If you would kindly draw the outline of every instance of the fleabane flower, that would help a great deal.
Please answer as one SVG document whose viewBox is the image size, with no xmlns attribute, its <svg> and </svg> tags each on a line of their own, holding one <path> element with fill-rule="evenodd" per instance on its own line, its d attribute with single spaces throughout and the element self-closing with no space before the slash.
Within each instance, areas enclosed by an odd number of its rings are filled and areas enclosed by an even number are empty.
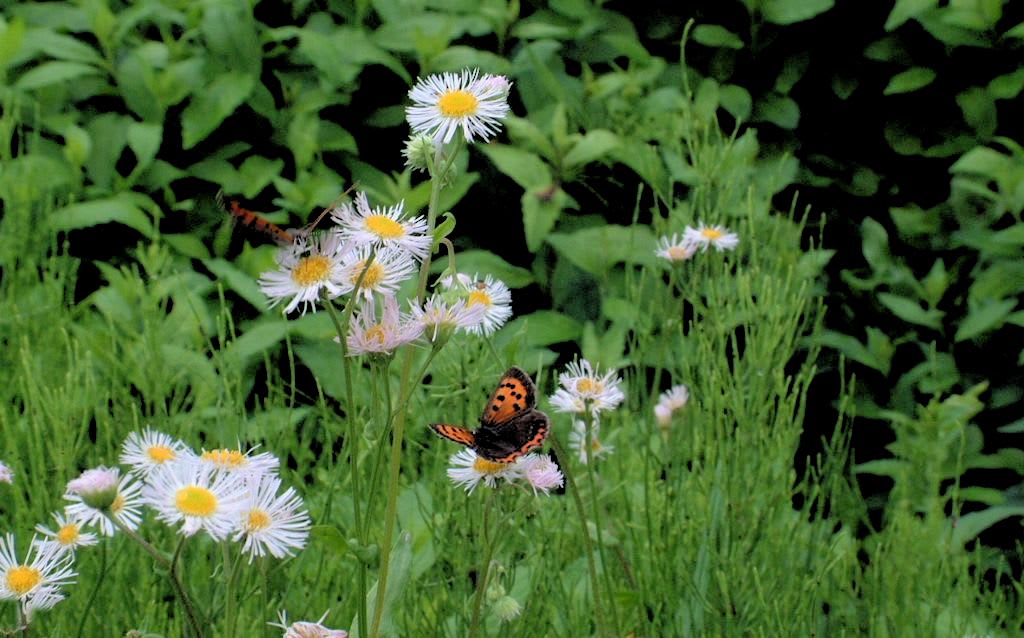
<svg viewBox="0 0 1024 638">
<path fill-rule="evenodd" d="M 377 322 L 375 305 L 372 301 L 364 304 L 361 310 L 354 317 L 350 323 L 349 330 L 346 340 L 349 356 L 372 354 L 390 354 L 400 346 L 415 340 L 421 335 L 424 329 L 422 323 L 415 320 L 409 315 L 402 314 L 399 309 L 397 298 L 393 295 L 383 296 L 383 314 L 381 320 Z"/>
<path fill-rule="evenodd" d="M 55 512 L 51 514 L 56 524 L 56 529 L 52 530 L 41 524 L 36 526 L 36 531 L 43 535 L 45 539 L 34 541 L 38 544 L 52 544 L 62 551 L 73 553 L 77 548 L 92 546 L 98 544 L 98 539 L 95 534 L 83 531 L 84 524 L 73 516 L 69 516 L 61 512 Z"/>
<path fill-rule="evenodd" d="M 6 464 L 0 461 L 0 483 L 13 484 L 14 473 Z"/>
<path fill-rule="evenodd" d="M 295 550 L 301 550 L 307 544 L 311 523 L 300 496 L 290 487 L 278 495 L 281 482 L 279 478 L 269 476 L 247 478 L 247 498 L 239 512 L 236 531 L 232 540 L 238 541 L 244 538 L 242 552 L 249 554 L 250 560 L 268 553 L 277 558 L 294 555 Z"/>
<path fill-rule="evenodd" d="M 417 84 L 410 90 L 409 95 L 414 104 L 406 108 L 407 120 L 414 132 L 432 136 L 436 144 L 448 144 L 460 128 L 468 144 L 477 139 L 486 141 L 500 130 L 500 123 L 507 115 L 509 111 L 507 100 L 511 84 L 505 77 L 486 74 L 480 77 L 478 70 L 465 70 L 460 73 L 445 73 L 418 80 Z"/>
<path fill-rule="evenodd" d="M 154 470 L 166 464 L 184 460 L 193 462 L 197 455 L 184 443 L 166 434 L 147 427 L 142 433 L 133 432 L 129 434 L 122 446 L 122 451 L 119 459 L 122 464 L 130 466 L 130 471 L 138 476 L 145 478 Z"/>
<path fill-rule="evenodd" d="M 686 385 L 678 385 L 671 388 L 660 395 L 658 403 L 654 407 L 654 413 L 659 426 L 664 428 L 670 425 L 673 413 L 686 405 L 689 399 L 689 391 Z"/>
<path fill-rule="evenodd" d="M 385 247 L 374 251 L 372 261 L 370 257 L 372 250 L 370 246 L 363 246 L 349 252 L 342 260 L 342 290 L 344 294 L 354 291 L 359 283 L 358 293 L 365 299 L 370 300 L 375 295 L 395 295 L 401 283 L 416 273 L 416 263 L 411 253 L 403 249 Z"/>
<path fill-rule="evenodd" d="M 64 496 L 72 504 L 65 506 L 65 513 L 82 524 L 96 527 L 102 535 L 113 536 L 115 532 L 114 520 L 130 530 L 136 530 L 141 522 L 141 496 L 142 484 L 128 475 L 121 476 L 119 469 L 100 466 L 83 472 L 79 477 L 68 482 Z"/>
<path fill-rule="evenodd" d="M 270 452 L 254 453 L 255 447 L 245 451 L 240 448 L 220 448 L 209 450 L 204 449 L 198 458 L 199 464 L 214 470 L 248 476 L 256 475 L 260 476 L 276 474 L 280 463 L 279 459 Z"/>
<path fill-rule="evenodd" d="M 521 464 L 515 463 L 500 463 L 483 458 L 471 449 L 464 449 L 450 457 L 450 466 L 446 473 L 455 485 L 465 488 L 467 492 L 472 493 L 481 482 L 492 488 L 497 486 L 499 478 L 511 482 L 523 476 Z"/>
<path fill-rule="evenodd" d="M 697 251 L 698 245 L 687 241 L 676 233 L 669 236 L 665 236 L 661 237 L 658 243 L 658 248 L 655 252 L 656 256 L 663 258 L 671 262 L 679 262 L 689 260 Z"/>
<path fill-rule="evenodd" d="M 450 303 L 440 295 L 434 295 L 426 301 L 422 307 L 416 304 L 411 304 L 411 311 L 414 318 L 423 328 L 423 334 L 431 343 L 438 343 L 440 339 L 445 339 L 457 329 L 467 330 L 471 327 L 481 323 L 487 308 L 480 304 L 468 306 L 466 300 L 458 300 Z"/>
<path fill-rule="evenodd" d="M 692 245 L 705 252 L 709 246 L 713 246 L 717 251 L 732 250 L 738 245 L 739 241 L 738 235 L 729 231 L 722 225 L 707 226 L 702 221 L 696 229 L 687 226 L 684 232 L 684 242 Z"/>
<path fill-rule="evenodd" d="M 594 415 L 602 411 L 614 409 L 626 398 L 619 387 L 621 380 L 613 368 L 601 376 L 585 358 L 568 365 L 566 371 L 558 375 L 561 386 L 550 399 L 556 411 L 575 413 L 589 412 Z"/>
<path fill-rule="evenodd" d="M 599 439 L 600 423 L 595 419 L 591 425 L 589 440 L 587 434 L 586 423 L 581 420 L 574 420 L 573 427 L 569 436 L 569 447 L 577 454 L 581 464 L 587 464 L 592 460 L 596 460 L 613 452 L 615 447 L 605 444 Z"/>
<path fill-rule="evenodd" d="M 245 476 L 241 474 L 219 471 L 213 467 L 199 463 L 180 463 L 165 466 L 152 473 L 149 481 L 143 490 L 143 500 L 156 510 L 159 519 L 171 526 L 181 524 L 179 531 L 185 536 L 191 536 L 203 529 L 213 540 L 220 541 L 228 537 L 235 529 L 239 514 L 246 501 Z"/>
<path fill-rule="evenodd" d="M 430 249 L 432 238 L 427 235 L 428 225 L 424 216 L 406 217 L 403 211 L 404 201 L 389 208 L 379 207 L 371 208 L 365 193 L 359 192 L 352 203 L 346 203 L 331 213 L 331 217 L 338 224 L 339 232 L 343 240 L 355 247 L 370 246 L 380 249 L 387 247 L 407 252 L 418 261 L 423 261 Z"/>
<path fill-rule="evenodd" d="M 558 466 L 545 454 L 527 454 L 516 461 L 524 478 L 534 491 L 535 495 L 539 491 L 547 494 L 551 489 L 561 488 L 564 484 L 564 476 Z"/>
<path fill-rule="evenodd" d="M 347 638 L 348 632 L 343 630 L 331 629 L 326 627 L 322 624 L 328 615 L 326 611 L 317 622 L 300 621 L 289 624 L 286 611 L 279 611 L 278 623 L 268 623 L 268 625 L 286 630 L 281 638 Z"/>
<path fill-rule="evenodd" d="M 303 314 L 324 297 L 333 298 L 344 293 L 343 279 L 344 275 L 342 259 L 348 248 L 338 233 L 326 232 L 308 238 L 300 236 L 290 245 L 280 249 L 276 257 L 279 269 L 262 273 L 259 279 L 260 290 L 270 299 L 270 308 L 288 299 L 283 313 L 288 314 L 301 306 Z"/>
<path fill-rule="evenodd" d="M 466 307 L 471 309 L 476 306 L 481 306 L 483 310 L 478 323 L 468 326 L 467 331 L 476 334 L 490 335 L 502 327 L 512 315 L 510 290 L 504 283 L 487 274 L 482 280 L 478 275 L 470 276 L 463 274 L 441 278 L 440 283 L 445 289 L 456 292 L 466 302 Z"/>
<path fill-rule="evenodd" d="M 33 543 L 26 561 L 21 563 L 17 558 L 14 535 L 6 534 L 0 541 L 0 600 L 17 600 L 21 605 L 23 614 L 30 617 L 35 610 L 51 608 L 65 597 L 60 588 L 72 583 L 77 575 L 72 568 L 73 555 L 50 543 Z"/>
</svg>

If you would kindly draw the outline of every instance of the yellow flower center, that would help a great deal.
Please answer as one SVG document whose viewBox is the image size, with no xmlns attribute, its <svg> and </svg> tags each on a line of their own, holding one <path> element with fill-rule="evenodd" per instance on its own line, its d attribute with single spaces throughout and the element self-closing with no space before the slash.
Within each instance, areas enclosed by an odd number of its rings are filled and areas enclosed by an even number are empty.
<svg viewBox="0 0 1024 638">
<path fill-rule="evenodd" d="M 157 445 L 149 447 L 146 452 L 150 459 L 155 463 L 162 464 L 169 461 L 173 461 L 176 457 L 176 453 L 170 447 Z"/>
<path fill-rule="evenodd" d="M 724 234 L 722 231 L 715 228 L 705 228 L 701 230 L 701 234 L 706 238 L 713 241 L 722 238 Z"/>
<path fill-rule="evenodd" d="M 473 465 L 474 470 L 482 474 L 496 474 L 506 469 L 509 465 L 488 460 L 481 457 L 477 457 Z"/>
<path fill-rule="evenodd" d="M 669 255 L 670 259 L 678 261 L 689 259 L 693 253 L 683 246 L 672 246 L 667 249 L 667 254 Z"/>
<path fill-rule="evenodd" d="M 382 324 L 377 324 L 366 330 L 365 337 L 367 341 L 374 340 L 380 345 L 384 345 L 387 336 L 386 331 Z"/>
<path fill-rule="evenodd" d="M 202 455 L 202 459 L 225 469 L 237 469 L 247 465 L 247 460 L 244 454 L 240 450 L 220 449 L 215 450 L 204 451 Z"/>
<path fill-rule="evenodd" d="M 79 529 L 79 525 L 76 523 L 68 523 L 63 526 L 57 531 L 56 536 L 57 541 L 62 545 L 67 546 L 72 546 L 77 542 L 80 536 Z"/>
<path fill-rule="evenodd" d="M 218 498 L 208 489 L 197 486 L 190 486 L 179 489 L 176 493 L 176 506 L 182 513 L 189 516 L 206 517 L 211 515 L 216 512 L 218 504 Z"/>
<path fill-rule="evenodd" d="M 325 281 L 328 277 L 331 267 L 331 261 L 325 256 L 319 255 L 305 258 L 300 261 L 295 267 L 292 272 L 292 278 L 295 283 L 301 286 L 308 286 Z"/>
<path fill-rule="evenodd" d="M 358 280 L 364 269 L 367 270 L 362 280 L 362 288 L 374 288 L 382 282 L 385 274 L 384 269 L 378 262 L 373 262 L 367 269 L 365 260 L 360 262 L 354 270 L 350 280 L 354 285 Z"/>
<path fill-rule="evenodd" d="M 366 226 L 369 231 L 384 239 L 396 239 L 405 235 L 405 230 L 402 224 L 384 215 L 373 215 L 366 218 Z"/>
<path fill-rule="evenodd" d="M 125 500 L 122 494 L 118 493 L 114 500 L 109 507 L 111 513 L 115 514 L 119 514 L 124 508 L 125 504 Z"/>
<path fill-rule="evenodd" d="M 597 394 L 603 391 L 603 384 L 595 379 L 584 377 L 586 378 L 579 379 L 576 384 L 576 389 L 578 393 L 586 395 Z"/>
<path fill-rule="evenodd" d="M 442 115 L 446 117 L 456 118 L 476 114 L 478 107 L 478 99 L 471 93 L 464 90 L 456 90 L 443 94 L 438 102 L 438 107 Z"/>
<path fill-rule="evenodd" d="M 271 525 L 272 519 L 264 510 L 255 509 L 250 511 L 247 517 L 245 525 L 246 531 L 251 532 L 261 531 L 267 528 Z"/>
<path fill-rule="evenodd" d="M 491 297 L 486 291 L 477 289 L 469 292 L 466 306 L 471 307 L 478 304 L 488 307 L 492 306 L 493 304 Z"/>
<path fill-rule="evenodd" d="M 42 578 L 41 572 L 36 568 L 26 565 L 19 565 L 8 570 L 6 578 L 8 588 L 19 597 L 23 596 L 31 591 L 41 582 Z"/>
</svg>

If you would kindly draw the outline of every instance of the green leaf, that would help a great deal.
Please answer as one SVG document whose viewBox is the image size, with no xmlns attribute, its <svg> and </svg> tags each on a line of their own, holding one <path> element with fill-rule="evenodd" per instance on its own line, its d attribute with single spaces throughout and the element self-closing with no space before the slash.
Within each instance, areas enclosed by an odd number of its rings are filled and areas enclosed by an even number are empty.
<svg viewBox="0 0 1024 638">
<path fill-rule="evenodd" d="M 561 188 L 555 187 L 553 191 L 550 187 L 542 189 L 524 192 L 521 198 L 521 206 L 523 214 L 523 226 L 528 249 L 532 252 L 536 252 L 550 232 L 564 209 L 572 206 L 575 202 Z M 553 194 L 549 196 L 544 196 L 549 190 Z"/>
<path fill-rule="evenodd" d="M 243 185 L 241 195 L 248 199 L 255 198 L 268 184 L 272 183 L 273 178 L 280 175 L 284 167 L 285 163 L 283 159 L 270 159 L 256 154 L 245 159 L 239 167 L 237 172 L 238 182 Z"/>
<path fill-rule="evenodd" d="M 997 329 L 1002 326 L 1017 304 L 1017 300 L 1007 299 L 990 300 L 969 309 L 968 314 L 960 324 L 954 338 L 956 342 L 975 338 L 983 334 Z"/>
<path fill-rule="evenodd" d="M 563 167 L 570 168 L 581 166 L 605 157 L 620 144 L 618 136 L 607 130 L 596 129 L 587 132 L 562 159 Z"/>
<path fill-rule="evenodd" d="M 496 166 L 498 170 L 512 179 L 523 188 L 527 190 L 548 186 L 553 182 L 551 171 L 541 158 L 535 154 L 515 147 L 495 143 L 477 146 Z"/>
<path fill-rule="evenodd" d="M 502 333 L 513 334 L 524 328 L 526 341 L 529 346 L 538 347 L 559 343 L 576 341 L 582 334 L 582 323 L 568 316 L 558 312 L 549 310 L 542 310 L 520 316 L 512 320 L 502 329 Z"/>
<path fill-rule="evenodd" d="M 865 259 L 874 272 L 885 271 L 891 264 L 887 232 L 883 226 L 872 218 L 865 218 L 861 225 L 862 251 Z"/>
<path fill-rule="evenodd" d="M 51 61 L 39 65 L 31 69 L 19 77 L 14 83 L 14 88 L 24 91 L 32 90 L 56 84 L 66 83 L 79 78 L 104 74 L 101 70 L 94 66 L 78 62 L 64 61 Z"/>
<path fill-rule="evenodd" d="M 126 196 L 119 196 L 74 204 L 55 210 L 49 220 L 50 227 L 55 230 L 67 230 L 90 227 L 108 223 L 119 223 L 137 230 L 147 237 L 152 237 L 155 231 L 148 216 Z"/>
<path fill-rule="evenodd" d="M 921 67 L 915 67 L 892 76 L 889 81 L 883 92 L 884 95 L 891 95 L 911 92 L 919 89 L 932 83 L 937 76 L 936 72 L 929 68 Z"/>
<path fill-rule="evenodd" d="M 648 226 L 633 226 L 605 225 L 597 227 L 583 229 L 570 234 L 551 233 L 546 240 L 553 245 L 560 255 L 585 271 L 598 278 L 602 278 L 613 265 L 623 262 L 652 265 L 658 262 L 654 254 L 656 247 L 656 239 Z"/>
<path fill-rule="evenodd" d="M 326 546 L 339 556 L 345 556 L 349 551 L 349 546 L 346 539 L 338 528 L 333 525 L 322 525 L 311 525 L 310 532 L 310 537 L 315 540 Z"/>
<path fill-rule="evenodd" d="M 937 6 L 939 0 L 896 0 L 895 4 L 887 19 L 884 27 L 886 31 L 892 31 L 904 23 L 909 19 L 913 18 Z"/>
<path fill-rule="evenodd" d="M 818 338 L 818 342 L 823 346 L 835 349 L 849 359 L 876 370 L 887 376 L 890 369 L 893 349 L 890 342 L 888 350 L 885 346 L 885 341 L 872 333 L 873 329 L 869 328 L 869 344 L 865 345 L 853 336 L 825 329 Z"/>
<path fill-rule="evenodd" d="M 1010 165 L 1010 160 L 1007 156 L 987 147 L 979 146 L 964 153 L 949 169 L 951 173 L 975 173 L 987 176 L 995 176 L 1008 169 Z"/>
<path fill-rule="evenodd" d="M 394 620 L 397 615 L 393 608 L 401 598 L 410 576 L 412 561 L 412 536 L 407 532 L 403 531 L 399 535 L 391 552 L 388 568 L 388 576 L 382 609 L 380 629 L 379 633 L 383 636 L 394 636 L 396 631 L 394 624 Z M 368 616 L 373 618 L 376 612 L 378 580 L 367 593 L 366 606 Z M 349 635 L 353 638 L 366 638 L 358 636 L 358 624 L 355 617 L 350 624 Z"/>
<path fill-rule="evenodd" d="M 762 0 L 760 8 L 763 16 L 769 22 L 781 25 L 785 25 L 808 20 L 832 8 L 835 0 Z"/>
<path fill-rule="evenodd" d="M 457 252 L 456 261 L 459 272 L 467 274 L 475 273 L 481 276 L 488 274 L 500 280 L 512 289 L 523 288 L 535 282 L 534 277 L 529 270 L 512 265 L 500 257 L 487 250 L 473 249 Z M 447 260 L 439 259 L 432 263 L 431 271 L 438 274 L 447 267 Z"/>
<path fill-rule="evenodd" d="M 205 89 L 195 95 L 182 114 L 182 144 L 185 149 L 190 149 L 203 140 L 243 103 L 252 91 L 254 84 L 253 76 L 236 72 L 229 72 L 220 75 Z"/>
<path fill-rule="evenodd" d="M 437 251 L 442 240 L 446 238 L 454 229 L 456 225 L 456 219 L 452 213 L 446 211 L 442 216 L 442 220 L 435 226 L 431 251 L 433 252 Z"/>
<path fill-rule="evenodd" d="M 781 128 L 789 130 L 795 129 L 799 123 L 800 115 L 799 105 L 791 97 L 774 94 L 768 94 L 759 99 L 755 106 L 754 120 L 769 122 Z"/>
<path fill-rule="evenodd" d="M 239 337 L 229 342 L 223 350 L 224 355 L 232 358 L 243 366 L 248 365 L 276 347 L 282 341 L 287 337 L 291 324 L 279 315 L 262 317 L 253 324 L 248 325 Z"/>
<path fill-rule="evenodd" d="M 981 533 L 993 525 L 1012 516 L 1024 516 L 1024 506 L 1016 505 L 997 505 L 978 512 L 972 512 L 962 515 L 956 522 L 953 532 L 952 542 L 961 545 L 975 538 Z"/>
<path fill-rule="evenodd" d="M 935 329 L 940 331 L 942 326 L 941 320 L 944 313 L 936 309 L 923 309 L 918 302 L 903 296 L 883 292 L 878 294 L 878 300 L 895 315 L 905 321 Z"/>
<path fill-rule="evenodd" d="M 163 135 L 162 125 L 143 122 L 134 122 L 128 126 L 127 141 L 137 160 L 137 166 L 134 170 L 142 170 L 149 166 L 155 158 L 161 144 Z"/>
<path fill-rule="evenodd" d="M 853 467 L 854 472 L 860 474 L 872 474 L 882 476 L 887 476 L 896 479 L 898 479 L 906 467 L 906 462 L 896 459 L 889 458 L 887 459 L 879 459 L 858 464 Z"/>
<path fill-rule="evenodd" d="M 616 159 L 630 168 L 635 172 L 663 199 L 668 199 L 671 186 L 669 178 L 657 147 L 636 139 L 627 139 L 612 152 Z"/>
<path fill-rule="evenodd" d="M 263 54 L 256 28 L 256 22 L 248 2 L 241 0 L 222 0 L 205 4 L 200 27 L 211 59 L 231 69 L 238 71 L 240 75 L 259 76 L 262 64 Z"/>
<path fill-rule="evenodd" d="M 260 310 L 266 309 L 268 305 L 268 300 L 266 296 L 260 289 L 257 283 L 252 276 L 236 267 L 232 262 L 217 258 L 204 260 L 204 266 L 230 289 L 235 292 L 254 307 Z"/>
<path fill-rule="evenodd" d="M 705 24 L 695 26 L 692 32 L 692 38 L 697 42 L 705 46 L 712 47 L 737 49 L 742 49 L 745 45 L 742 39 L 732 32 L 722 26 L 710 24 L 706 25 Z"/>
<path fill-rule="evenodd" d="M 740 86 L 732 84 L 724 84 L 719 87 L 719 101 L 721 105 L 734 119 L 744 121 L 749 119 L 751 115 L 753 103 L 752 99 L 748 90 Z"/>
<path fill-rule="evenodd" d="M 190 258 L 202 260 L 209 258 L 209 251 L 200 239 L 196 236 L 192 234 L 162 234 L 161 239 L 179 253 Z"/>
</svg>

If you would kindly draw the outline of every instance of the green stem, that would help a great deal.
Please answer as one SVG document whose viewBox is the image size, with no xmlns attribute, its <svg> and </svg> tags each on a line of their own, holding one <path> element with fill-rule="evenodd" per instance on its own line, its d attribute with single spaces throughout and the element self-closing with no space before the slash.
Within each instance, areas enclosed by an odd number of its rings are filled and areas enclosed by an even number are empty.
<svg viewBox="0 0 1024 638">
<path fill-rule="evenodd" d="M 237 609 L 235 598 L 234 585 L 234 578 L 237 566 L 232 564 L 229 543 L 221 543 L 222 549 L 223 563 L 225 586 L 225 630 L 224 635 L 228 638 L 233 638 L 235 634 L 236 617 Z"/>
<path fill-rule="evenodd" d="M 599 635 L 603 635 L 608 627 L 605 623 L 603 609 L 600 598 L 600 591 L 597 571 L 586 518 L 585 507 L 570 469 L 570 460 L 556 435 L 552 432 L 549 437 L 550 441 L 558 459 L 558 463 L 565 477 L 567 490 L 572 496 L 580 520 L 584 547 L 587 558 L 589 575 L 597 626 Z"/>
<path fill-rule="evenodd" d="M 490 493 L 486 501 L 483 516 L 483 528 L 481 533 L 485 544 L 485 556 L 481 567 L 478 573 L 478 579 L 473 611 L 468 636 L 472 638 L 476 635 L 481 615 L 482 605 L 488 582 L 497 534 L 489 534 L 490 517 L 498 489 L 497 485 Z"/>
<path fill-rule="evenodd" d="M 587 459 L 586 468 L 589 482 L 591 487 L 590 494 L 591 506 L 598 546 L 597 551 L 601 558 L 602 568 L 608 565 L 605 555 L 605 546 L 603 539 L 601 508 L 598 502 L 599 489 L 595 467 L 597 461 L 594 448 L 593 416 L 589 410 L 584 413 L 585 433 L 584 447 Z M 610 570 L 604 568 L 603 572 L 606 598 L 612 614 L 613 627 L 615 635 L 619 635 L 619 619 L 615 603 Z"/>
<path fill-rule="evenodd" d="M 194 607 L 181 581 L 177 570 L 178 558 L 187 537 L 182 537 L 175 551 L 174 558 L 170 561 L 154 547 L 138 534 L 123 524 L 114 517 L 108 517 L 119 530 L 142 547 L 155 561 L 167 570 L 176 594 L 184 610 L 188 624 L 195 638 L 203 638 L 202 625 L 199 620 Z"/>
<path fill-rule="evenodd" d="M 88 611 L 93 609 L 93 605 L 106 575 L 107 569 L 107 543 L 100 543 L 100 572 L 87 601 L 83 609 L 78 624 L 79 628 L 77 635 L 84 635 L 84 627 Z"/>
</svg>

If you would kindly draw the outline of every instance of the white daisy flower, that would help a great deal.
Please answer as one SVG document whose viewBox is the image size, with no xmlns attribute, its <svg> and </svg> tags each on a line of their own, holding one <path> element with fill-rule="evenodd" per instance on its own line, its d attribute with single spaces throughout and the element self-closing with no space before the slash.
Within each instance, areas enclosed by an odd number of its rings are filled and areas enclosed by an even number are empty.
<svg viewBox="0 0 1024 638">
<path fill-rule="evenodd" d="M 562 487 L 564 483 L 564 477 L 558 466 L 546 454 L 528 454 L 515 461 L 528 484 L 533 488 L 535 494 L 540 491 L 546 494 L 551 490 Z"/>
<path fill-rule="evenodd" d="M 183 460 L 194 461 L 196 457 L 195 453 L 184 443 L 166 434 L 147 427 L 142 433 L 133 432 L 129 434 L 122 446 L 122 451 L 119 459 L 122 464 L 130 466 L 130 471 L 136 475 L 144 478 L 157 468 L 169 463 Z"/>
<path fill-rule="evenodd" d="M 51 608 L 65 597 L 59 588 L 72 583 L 77 575 L 72 568 L 73 559 L 70 553 L 53 544 L 33 543 L 30 550 L 28 559 L 23 563 L 17 560 L 14 535 L 6 534 L 0 541 L 0 600 L 17 600 L 21 605 L 23 614 L 30 616 L 34 610 Z"/>
<path fill-rule="evenodd" d="M 280 463 L 278 458 L 270 452 L 254 454 L 255 447 L 244 452 L 239 448 L 222 448 L 202 451 L 198 458 L 201 465 L 226 473 L 235 473 L 247 476 L 258 475 L 273 475 L 277 473 Z"/>
<path fill-rule="evenodd" d="M 660 395 L 658 403 L 654 407 L 654 413 L 659 426 L 666 427 L 670 424 L 673 413 L 686 405 L 689 399 L 689 391 L 686 385 L 678 385 L 671 388 Z"/>
<path fill-rule="evenodd" d="M 277 623 L 268 623 L 268 625 L 286 630 L 281 638 L 347 638 L 348 632 L 341 630 L 327 628 L 322 623 L 326 618 L 328 613 L 326 611 L 317 622 L 301 621 L 289 624 L 286 612 L 282 610 L 279 613 L 279 619 Z"/>
<path fill-rule="evenodd" d="M 468 306 L 466 300 L 459 300 L 449 304 L 441 295 L 435 295 L 426 301 L 422 308 L 415 304 L 411 304 L 411 312 L 416 321 L 420 323 L 424 330 L 424 336 L 433 343 L 437 343 L 440 337 L 444 337 L 459 328 L 466 330 L 482 322 L 486 309 L 482 304 Z"/>
<path fill-rule="evenodd" d="M 689 260 L 694 255 L 698 248 L 698 245 L 687 241 L 675 233 L 670 236 L 665 236 L 661 237 L 658 244 L 658 248 L 655 252 L 656 256 L 663 258 L 671 262 L 677 262 Z"/>
<path fill-rule="evenodd" d="M 376 311 L 374 302 L 365 303 L 360 311 L 351 320 L 346 341 L 348 346 L 348 356 L 372 354 L 390 354 L 400 346 L 413 341 L 421 335 L 424 329 L 422 324 L 411 317 L 400 313 L 397 298 L 391 295 L 383 297 L 383 315 L 379 323 L 375 317 Z"/>
<path fill-rule="evenodd" d="M 710 245 L 714 247 L 717 251 L 732 250 L 738 245 L 739 241 L 738 235 L 729 231 L 722 225 L 706 226 L 702 221 L 697 229 L 687 226 L 684 233 L 684 243 L 693 245 L 705 252 Z"/>
<path fill-rule="evenodd" d="M 467 143 L 472 143 L 475 137 L 485 141 L 498 132 L 501 120 L 505 118 L 509 111 L 507 99 L 511 85 L 505 77 L 488 75 L 479 76 L 479 71 L 464 70 L 460 73 L 446 73 L 419 79 L 416 85 L 410 90 L 409 95 L 414 104 L 406 108 L 407 119 L 414 133 L 431 135 L 436 143 L 448 144 L 461 127 Z"/>
<path fill-rule="evenodd" d="M 451 466 L 447 471 L 448 476 L 457 486 L 464 487 L 470 494 L 482 481 L 489 487 L 496 487 L 499 478 L 511 482 L 523 476 L 523 467 L 517 463 L 502 463 L 491 461 L 480 456 L 474 451 L 470 449 L 463 449 L 449 458 Z"/>
<path fill-rule="evenodd" d="M 140 496 L 142 484 L 128 475 L 120 476 L 120 469 L 100 466 L 83 472 L 79 477 L 68 482 L 64 496 L 72 504 L 65 506 L 65 514 L 84 525 L 90 525 L 99 529 L 100 533 L 105 536 L 113 536 L 116 529 L 114 521 L 133 531 L 137 529 L 141 522 L 141 510 L 142 504 Z"/>
<path fill-rule="evenodd" d="M 586 464 L 592 459 L 596 460 L 613 452 L 615 447 L 601 443 L 599 436 L 600 426 L 599 422 L 595 419 L 591 426 L 589 446 L 587 442 L 587 434 L 585 421 L 575 419 L 569 437 L 569 448 L 576 452 L 581 463 Z"/>
<path fill-rule="evenodd" d="M 0 482 L 9 484 L 13 484 L 14 473 L 4 462 L 0 461 Z"/>
<path fill-rule="evenodd" d="M 283 248 L 277 253 L 278 270 L 264 272 L 259 279 L 260 290 L 270 299 L 270 308 L 287 299 L 291 299 L 284 308 L 284 314 L 289 314 L 301 305 L 303 314 L 311 307 L 315 312 L 315 304 L 325 295 L 331 299 L 344 293 L 342 257 L 347 251 L 347 247 L 338 233 L 327 232 L 308 239 L 299 237 L 292 245 Z"/>
<path fill-rule="evenodd" d="M 467 331 L 476 334 L 491 335 L 503 326 L 512 315 L 511 302 L 511 292 L 505 284 L 489 275 L 482 279 L 475 275 L 471 277 L 458 273 L 455 277 L 448 275 L 440 280 L 441 285 L 448 290 L 454 290 L 465 299 L 467 307 L 482 306 L 484 310 L 479 322 L 466 328 Z"/>
<path fill-rule="evenodd" d="M 245 478 L 242 474 L 219 471 L 210 465 L 202 464 L 181 463 L 164 466 L 151 474 L 149 482 L 143 490 L 143 500 L 158 512 L 158 518 L 169 525 L 181 524 L 180 533 L 189 537 L 202 529 L 216 541 L 224 540 L 234 531 L 240 512 L 246 501 Z"/>
<path fill-rule="evenodd" d="M 626 398 L 619 387 L 621 380 L 614 369 L 610 370 L 603 375 L 598 374 L 585 358 L 568 365 L 566 371 L 558 375 L 561 386 L 549 400 L 558 412 L 582 413 L 588 411 L 595 415 L 602 411 L 614 409 Z"/>
<path fill-rule="evenodd" d="M 359 192 L 353 202 L 345 204 L 332 212 L 331 217 L 339 226 L 339 231 L 342 238 L 356 247 L 367 246 L 378 248 L 392 247 L 407 252 L 417 260 L 422 261 L 427 256 L 433 239 L 427 235 L 428 225 L 424 216 L 416 216 L 405 220 L 403 211 L 404 201 L 389 208 L 379 207 L 371 208 L 365 193 Z"/>
<path fill-rule="evenodd" d="M 42 524 L 36 526 L 35 530 L 46 538 L 34 542 L 41 544 L 46 543 L 53 544 L 63 551 L 74 552 L 77 548 L 96 545 L 99 541 L 95 534 L 83 531 L 84 525 L 73 516 L 67 516 L 61 512 L 53 512 L 52 516 L 56 523 L 56 530 L 52 530 Z"/>
<path fill-rule="evenodd" d="M 359 282 L 359 291 L 364 299 L 371 300 L 375 293 L 381 295 L 395 295 L 401 283 L 416 274 L 416 263 L 408 251 L 386 247 L 378 250 L 374 253 L 372 261 L 367 265 L 372 250 L 370 246 L 364 246 L 349 252 L 342 260 L 342 293 L 346 294 L 353 291 Z"/>
<path fill-rule="evenodd" d="M 302 550 L 307 544 L 311 523 L 300 496 L 290 487 L 281 494 L 277 494 L 281 484 L 280 479 L 271 476 L 251 477 L 247 480 L 248 498 L 239 513 L 237 530 L 232 540 L 238 541 L 244 537 L 242 552 L 250 555 L 250 563 L 254 557 L 269 553 L 276 558 L 295 555 L 295 550 Z"/>
</svg>

